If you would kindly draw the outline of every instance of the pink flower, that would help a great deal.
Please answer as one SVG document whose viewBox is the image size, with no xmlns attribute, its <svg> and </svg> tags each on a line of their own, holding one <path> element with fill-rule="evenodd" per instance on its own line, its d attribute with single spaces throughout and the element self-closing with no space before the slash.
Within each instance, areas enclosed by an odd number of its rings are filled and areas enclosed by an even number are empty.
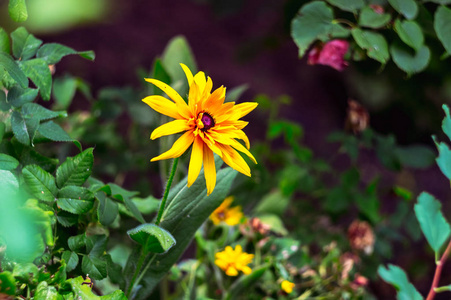
<svg viewBox="0 0 451 300">
<path fill-rule="evenodd" d="M 382 6 L 375 4 L 370 4 L 369 7 L 373 9 L 373 11 L 379 14 L 383 14 L 384 12 L 384 8 Z"/>
<path fill-rule="evenodd" d="M 323 65 L 327 65 L 339 71 L 343 71 L 348 65 L 348 61 L 345 61 L 344 56 L 347 52 L 349 47 L 349 43 L 345 40 L 333 40 L 328 42 L 322 46 L 318 46 L 309 51 L 308 58 L 308 64 L 312 65 L 319 64 Z"/>
</svg>

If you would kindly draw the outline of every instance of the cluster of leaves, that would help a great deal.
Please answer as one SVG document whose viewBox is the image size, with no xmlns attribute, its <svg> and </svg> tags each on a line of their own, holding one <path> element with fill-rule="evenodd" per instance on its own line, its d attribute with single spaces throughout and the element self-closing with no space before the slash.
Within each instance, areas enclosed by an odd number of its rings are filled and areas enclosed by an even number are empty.
<svg viewBox="0 0 451 300">
<path fill-rule="evenodd" d="M 427 45 L 438 39 L 445 50 L 445 58 L 451 54 L 451 36 L 450 32 L 451 16 L 451 10 L 446 6 L 450 1 L 427 1 L 407 0 L 390 0 L 386 2 L 357 0 L 348 1 L 336 0 L 313 1 L 303 6 L 292 22 L 292 36 L 299 49 L 299 55 L 303 56 L 311 45 L 318 40 L 323 42 L 333 39 L 353 39 L 351 60 L 361 60 L 365 55 L 385 65 L 392 58 L 395 64 L 409 75 L 423 71 L 429 64 L 431 57 L 431 47 Z"/>
</svg>

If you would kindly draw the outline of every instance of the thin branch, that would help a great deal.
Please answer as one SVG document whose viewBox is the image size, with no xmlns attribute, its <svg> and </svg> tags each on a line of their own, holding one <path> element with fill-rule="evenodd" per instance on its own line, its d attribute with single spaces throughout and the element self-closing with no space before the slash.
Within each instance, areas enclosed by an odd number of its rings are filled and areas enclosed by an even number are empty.
<svg viewBox="0 0 451 300">
<path fill-rule="evenodd" d="M 451 240 L 441 258 L 437 263 L 437 265 L 432 284 L 428 295 L 426 300 L 433 300 L 436 294 L 436 290 L 435 290 L 438 286 L 439 281 L 440 279 L 441 273 L 443 266 L 446 261 L 451 250 Z"/>
</svg>

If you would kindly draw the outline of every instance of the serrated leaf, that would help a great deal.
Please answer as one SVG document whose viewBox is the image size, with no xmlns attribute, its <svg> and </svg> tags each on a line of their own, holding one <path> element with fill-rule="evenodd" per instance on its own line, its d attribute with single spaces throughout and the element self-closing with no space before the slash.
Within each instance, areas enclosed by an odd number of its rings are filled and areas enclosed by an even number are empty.
<svg viewBox="0 0 451 300">
<path fill-rule="evenodd" d="M 407 50 L 401 46 L 396 44 L 392 44 L 390 48 L 390 52 L 393 60 L 398 67 L 409 75 L 420 72 L 425 69 L 428 65 L 430 60 L 430 55 L 431 55 L 430 51 L 428 47 L 424 45 L 414 54 L 411 53 Z"/>
<path fill-rule="evenodd" d="M 46 108 L 36 103 L 27 103 L 21 106 L 21 112 L 24 118 L 35 118 L 39 120 L 39 121 L 43 121 L 59 117 L 66 117 L 67 115 L 68 114 L 64 111 L 53 111 Z"/>
<path fill-rule="evenodd" d="M 445 117 L 442 122 L 442 128 L 443 132 L 447 135 L 450 140 L 451 140 L 451 119 L 449 107 L 445 104 L 443 104 L 442 107 L 445 113 Z"/>
<path fill-rule="evenodd" d="M 53 141 L 62 142 L 70 142 L 74 140 L 62 129 L 60 125 L 57 124 L 52 121 L 48 121 L 39 125 L 38 131 L 41 135 Z"/>
<path fill-rule="evenodd" d="M 13 80 L 19 84 L 22 88 L 26 88 L 28 85 L 28 79 L 27 77 L 18 65 L 13 59 L 10 55 L 4 52 L 0 52 L 0 68 L 2 68 L 10 75 Z"/>
<path fill-rule="evenodd" d="M 34 297 L 35 300 L 58 300 L 59 297 L 61 297 L 54 286 L 49 286 L 47 282 L 45 281 L 41 281 L 38 285 L 36 289 L 36 291 Z"/>
<path fill-rule="evenodd" d="M 19 161 L 13 157 L 9 155 L 2 153 L 0 153 L 0 170 L 12 170 L 16 169 L 19 164 Z"/>
<path fill-rule="evenodd" d="M 385 281 L 393 285 L 398 291 L 397 295 L 397 299 L 422 300 L 424 299 L 416 289 L 409 281 L 405 272 L 400 268 L 396 266 L 389 264 L 387 269 L 383 266 L 379 266 L 378 271 L 379 276 Z"/>
<path fill-rule="evenodd" d="M 11 18 L 16 22 L 23 22 L 27 20 L 28 16 L 28 14 L 25 0 L 9 0 L 8 11 Z"/>
<path fill-rule="evenodd" d="M 327 2 L 341 9 L 342 10 L 351 12 L 355 13 L 356 12 L 365 6 L 365 4 L 364 0 L 327 0 Z"/>
<path fill-rule="evenodd" d="M 12 114 L 11 119 L 11 127 L 14 134 L 14 135 L 19 142 L 25 145 L 30 145 L 30 134 L 26 125 L 25 121 L 20 113 L 16 111 L 15 110 Z"/>
<path fill-rule="evenodd" d="M 107 197 L 104 192 L 100 191 L 96 193 L 96 198 L 98 199 L 99 203 L 97 210 L 97 215 L 99 222 L 103 225 L 108 226 L 112 224 L 116 218 L 118 214 L 118 204 Z"/>
<path fill-rule="evenodd" d="M 439 156 L 436 158 L 436 162 L 442 172 L 448 179 L 449 180 L 451 180 L 451 151 L 447 144 L 443 143 L 444 142 L 438 143 L 435 138 L 434 136 L 433 138 L 439 152 Z"/>
<path fill-rule="evenodd" d="M 91 191 L 85 188 L 77 186 L 65 186 L 59 190 L 57 197 L 57 203 L 60 208 L 71 213 L 76 214 L 81 214 L 85 213 L 90 210 L 93 206 L 94 202 L 93 203 L 94 196 Z"/>
<path fill-rule="evenodd" d="M 91 257 L 87 255 L 84 255 L 82 261 L 82 272 L 89 275 L 92 279 L 99 280 L 104 279 L 107 275 L 107 263 L 106 261 L 96 257 Z"/>
<path fill-rule="evenodd" d="M 23 176 L 26 184 L 34 197 L 41 200 L 45 201 L 50 202 L 54 201 L 58 190 L 56 186 L 54 177 L 50 174 L 45 171 L 37 165 L 27 165 L 22 171 Z"/>
<path fill-rule="evenodd" d="M 359 25 L 364 27 L 375 28 L 380 28 L 388 24 L 388 23 L 391 19 L 391 15 L 386 13 L 378 14 L 380 13 L 375 12 L 373 8 L 369 7 L 366 7 L 361 10 L 359 17 Z"/>
<path fill-rule="evenodd" d="M 77 254 L 75 252 L 69 251 L 64 251 L 62 255 L 62 259 L 64 259 L 66 263 L 66 268 L 67 272 L 69 272 L 75 269 L 79 262 L 79 258 Z"/>
<path fill-rule="evenodd" d="M 414 50 L 419 51 L 424 44 L 424 37 L 420 26 L 414 21 L 401 21 L 397 19 L 394 27 L 398 35 L 402 41 L 414 49 Z"/>
<path fill-rule="evenodd" d="M 40 48 L 37 52 L 36 57 L 41 59 L 49 65 L 58 63 L 63 57 L 69 55 L 73 54 L 77 54 L 84 58 L 90 60 L 94 60 L 95 56 L 94 52 L 90 51 L 78 52 L 71 48 L 60 44 L 54 43 L 47 43 Z"/>
<path fill-rule="evenodd" d="M 81 186 L 92 173 L 92 168 L 94 160 L 93 152 L 93 148 L 89 148 L 74 157 L 67 158 L 65 162 L 57 169 L 56 176 L 56 181 L 59 188 L 70 185 Z"/>
<path fill-rule="evenodd" d="M 72 214 L 68 212 L 64 211 L 60 211 L 57 216 L 57 219 L 60 224 L 65 227 L 69 227 L 78 224 L 78 215 Z"/>
<path fill-rule="evenodd" d="M 36 55 L 39 47 L 42 43 L 42 40 L 37 39 L 31 34 L 23 27 L 20 27 L 11 33 L 12 44 L 12 48 L 13 54 L 15 58 L 22 61 L 27 60 Z"/>
<path fill-rule="evenodd" d="M 86 235 L 84 234 L 78 234 L 80 235 L 73 236 L 68 238 L 68 245 L 71 251 L 72 250 L 74 252 L 79 253 L 77 252 L 82 252 L 83 248 L 87 247 L 86 246 Z"/>
<path fill-rule="evenodd" d="M 24 61 L 19 64 L 21 69 L 26 76 L 30 78 L 33 83 L 39 88 L 41 97 L 46 101 L 50 100 L 50 96 L 52 84 L 52 78 L 50 70 L 47 63 L 41 59 L 37 58 L 30 60 Z"/>
<path fill-rule="evenodd" d="M 24 89 L 19 87 L 20 86 L 15 85 L 15 86 L 11 88 L 8 92 L 7 99 L 9 103 L 15 107 L 20 107 L 25 104 L 31 102 L 35 101 L 34 100 L 37 96 L 39 91 L 38 89 L 28 88 Z"/>
<path fill-rule="evenodd" d="M 363 30 L 358 28 L 354 28 L 351 32 L 354 39 L 359 46 L 363 49 L 367 50 L 368 57 L 372 58 L 378 61 L 383 64 L 387 62 L 390 56 L 388 50 L 388 46 L 386 41 L 383 35 L 371 31 Z"/>
<path fill-rule="evenodd" d="M 105 253 L 107 244 L 107 236 L 103 234 L 102 235 L 96 234 L 98 235 L 91 235 L 86 237 L 86 250 L 90 257 L 100 257 Z"/>
<path fill-rule="evenodd" d="M 333 14 L 333 10 L 322 1 L 314 1 L 303 6 L 299 11 L 297 16 L 293 20 L 291 26 L 291 35 L 299 50 L 299 56 L 302 57 L 313 42 L 319 38 L 322 37 L 341 35 L 345 29 L 341 25 L 333 23 L 334 18 Z"/>
<path fill-rule="evenodd" d="M 4 53 L 10 54 L 11 49 L 10 48 L 10 42 L 8 34 L 7 34 L 3 28 L 0 28 L 0 52 L 6 52 Z"/>
<path fill-rule="evenodd" d="M 165 253 L 176 244 L 176 240 L 174 238 L 169 232 L 164 229 L 153 224 L 146 223 L 132 229 L 127 232 L 131 239 L 143 246 L 142 250 L 148 253 Z"/>
<path fill-rule="evenodd" d="M 393 8 L 398 12 L 403 15 L 408 19 L 410 20 L 415 18 L 416 17 L 418 12 L 418 8 L 417 3 L 413 0 L 388 0 L 388 1 Z"/>
<path fill-rule="evenodd" d="M 448 54 L 451 54 L 451 10 L 445 6 L 440 6 L 436 11 L 434 17 L 434 28 L 438 38 L 441 42 L 446 50 Z"/>
<path fill-rule="evenodd" d="M 423 191 L 418 197 L 418 201 L 414 208 L 415 212 L 421 228 L 428 242 L 433 250 L 438 253 L 440 249 L 445 242 L 449 238 L 451 231 L 450 225 L 449 224 L 444 217 L 441 211 L 441 203 L 438 201 L 431 195 Z"/>
</svg>

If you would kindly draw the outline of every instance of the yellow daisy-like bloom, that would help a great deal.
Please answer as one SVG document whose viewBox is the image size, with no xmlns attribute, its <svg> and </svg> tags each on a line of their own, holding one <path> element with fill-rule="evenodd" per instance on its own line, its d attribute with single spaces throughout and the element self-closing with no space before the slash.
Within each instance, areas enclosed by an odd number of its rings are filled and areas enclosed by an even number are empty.
<svg viewBox="0 0 451 300">
<path fill-rule="evenodd" d="M 242 209 L 241 211 L 241 206 L 237 206 L 230 208 L 231 203 L 233 202 L 234 198 L 233 196 L 228 196 L 223 202 L 210 216 L 210 221 L 211 219 L 216 226 L 221 222 L 225 222 L 227 225 L 232 226 L 239 224 L 243 216 Z"/>
<path fill-rule="evenodd" d="M 239 245 L 237 245 L 234 250 L 231 246 L 227 246 L 224 251 L 215 254 L 215 264 L 219 267 L 224 271 L 225 271 L 228 276 L 238 276 L 238 271 L 242 271 L 245 274 L 249 274 L 253 271 L 247 265 L 251 263 L 254 257 L 254 255 L 242 251 L 242 247 Z"/>
<path fill-rule="evenodd" d="M 149 96 L 143 99 L 145 103 L 158 112 L 176 119 L 155 129 L 150 136 L 152 140 L 162 136 L 185 132 L 182 136 L 176 140 L 171 149 L 156 157 L 152 158 L 153 161 L 179 157 L 193 144 L 188 173 L 188 188 L 194 183 L 198 176 L 203 163 L 207 189 L 207 195 L 211 194 L 216 184 L 216 172 L 213 153 L 219 155 L 225 163 L 234 169 L 246 175 L 251 176 L 250 167 L 236 150 L 245 154 L 257 163 L 254 157 L 248 150 L 250 146 L 248 136 L 241 130 L 249 123 L 239 119 L 256 108 L 257 103 L 245 102 L 237 105 L 233 102 L 224 102 L 226 89 L 222 86 L 211 93 L 213 84 L 211 78 L 205 76 L 204 72 L 199 72 L 194 76 L 186 65 L 181 64 L 189 84 L 188 105 L 183 99 L 173 88 L 161 81 L 154 79 L 144 79 L 159 88 L 167 94 L 170 99 L 157 95 Z M 245 147 L 235 139 L 240 139 L 244 141 Z"/>
<path fill-rule="evenodd" d="M 282 281 L 281 285 L 281 289 L 288 294 L 292 293 L 293 289 L 295 285 L 295 284 L 287 280 L 283 280 L 285 281 Z"/>
</svg>

